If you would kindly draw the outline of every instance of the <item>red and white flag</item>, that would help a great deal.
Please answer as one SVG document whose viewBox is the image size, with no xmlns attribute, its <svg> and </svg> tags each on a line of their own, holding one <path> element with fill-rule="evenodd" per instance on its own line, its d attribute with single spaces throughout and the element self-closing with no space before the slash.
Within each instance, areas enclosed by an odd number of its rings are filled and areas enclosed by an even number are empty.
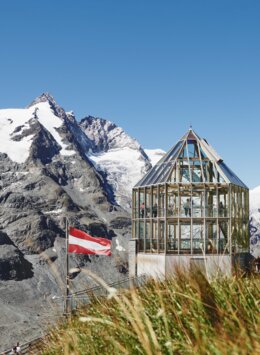
<svg viewBox="0 0 260 355">
<path fill-rule="evenodd" d="M 85 254 L 104 255 L 111 256 L 111 241 L 107 239 L 103 238 L 93 237 L 82 231 L 75 228 L 69 227 L 68 253 Z"/>
</svg>

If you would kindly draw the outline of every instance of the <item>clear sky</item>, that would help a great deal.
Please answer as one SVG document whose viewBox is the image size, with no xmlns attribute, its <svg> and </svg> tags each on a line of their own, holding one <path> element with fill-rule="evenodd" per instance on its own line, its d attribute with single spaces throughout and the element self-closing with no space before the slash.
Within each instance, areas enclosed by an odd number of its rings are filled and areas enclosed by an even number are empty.
<svg viewBox="0 0 260 355">
<path fill-rule="evenodd" d="M 67 110 L 73 110 L 78 119 L 89 114 L 109 119 L 122 127 L 146 148 L 161 148 L 167 151 L 189 127 L 190 123 L 198 134 L 206 138 L 229 165 L 250 188 L 260 185 L 260 0 L 69 0 L 0 0 L 0 108 L 24 107 L 42 92 L 50 92 L 59 104 Z"/>
</svg>

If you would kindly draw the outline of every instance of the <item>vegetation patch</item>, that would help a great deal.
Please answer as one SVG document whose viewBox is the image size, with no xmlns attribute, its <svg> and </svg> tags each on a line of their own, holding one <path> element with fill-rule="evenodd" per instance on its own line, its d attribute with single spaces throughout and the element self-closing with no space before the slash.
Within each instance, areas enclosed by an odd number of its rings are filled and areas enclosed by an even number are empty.
<svg viewBox="0 0 260 355">
<path fill-rule="evenodd" d="M 110 288 L 108 298 L 93 298 L 91 304 L 81 307 L 67 322 L 59 324 L 56 328 L 52 330 L 45 343 L 44 354 L 147 354 L 240 354 L 260 353 L 260 344 L 259 291 L 260 279 L 255 277 L 218 278 L 209 282 L 203 274 L 198 271 L 187 274 L 180 272 L 174 278 L 159 282 L 150 279 L 143 287 L 120 291 Z"/>
</svg>

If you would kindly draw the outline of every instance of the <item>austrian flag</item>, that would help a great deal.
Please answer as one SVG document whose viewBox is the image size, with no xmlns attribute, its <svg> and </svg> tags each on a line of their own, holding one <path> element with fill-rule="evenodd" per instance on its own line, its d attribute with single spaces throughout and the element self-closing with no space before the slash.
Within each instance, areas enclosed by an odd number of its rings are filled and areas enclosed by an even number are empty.
<svg viewBox="0 0 260 355">
<path fill-rule="evenodd" d="M 103 238 L 93 237 L 82 231 L 75 228 L 70 227 L 69 230 L 68 249 L 68 253 L 85 254 L 104 255 L 111 256 L 111 241 L 107 239 Z"/>
</svg>

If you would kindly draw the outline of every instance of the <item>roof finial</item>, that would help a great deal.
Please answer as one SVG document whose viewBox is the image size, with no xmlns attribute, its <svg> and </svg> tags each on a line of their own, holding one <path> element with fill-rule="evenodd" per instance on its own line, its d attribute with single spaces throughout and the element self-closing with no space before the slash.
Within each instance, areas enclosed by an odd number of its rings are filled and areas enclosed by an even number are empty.
<svg viewBox="0 0 260 355">
<path fill-rule="evenodd" d="M 190 123 L 189 131 L 190 130 L 192 130 L 192 123 Z"/>
</svg>

